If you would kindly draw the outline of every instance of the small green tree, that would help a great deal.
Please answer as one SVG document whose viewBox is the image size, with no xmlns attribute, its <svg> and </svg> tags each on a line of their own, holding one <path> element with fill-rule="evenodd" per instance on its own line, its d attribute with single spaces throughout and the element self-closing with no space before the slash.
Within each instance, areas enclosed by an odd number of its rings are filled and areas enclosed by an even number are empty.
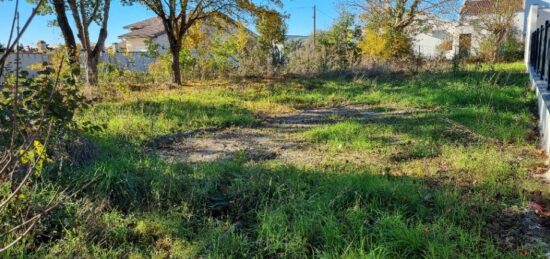
<svg viewBox="0 0 550 259">
<path fill-rule="evenodd" d="M 266 10 L 258 14 L 258 18 L 256 21 L 256 28 L 259 34 L 257 40 L 258 46 L 262 56 L 258 57 L 265 64 L 269 74 L 273 73 L 274 67 L 277 67 L 283 64 L 283 59 L 279 51 L 278 46 L 284 44 L 286 36 L 286 25 L 284 21 L 284 17 L 278 12 L 271 10 Z"/>
<path fill-rule="evenodd" d="M 482 10 L 482 14 L 477 16 L 473 19 L 470 22 L 479 33 L 477 34 L 482 35 L 480 45 L 479 54 L 484 58 L 495 62 L 501 59 L 507 43 L 512 43 L 517 40 L 520 36 L 519 32 L 515 28 L 515 21 L 518 11 L 521 10 L 522 2 L 515 0 L 491 0 L 489 6 Z"/>
<path fill-rule="evenodd" d="M 327 57 L 325 57 L 327 68 L 331 70 L 340 70 L 348 68 L 357 60 L 359 52 L 358 46 L 356 44 L 361 34 L 360 28 L 355 22 L 355 16 L 344 12 L 337 20 L 326 32 L 321 32 L 317 40 L 318 45 L 325 48 Z"/>
<path fill-rule="evenodd" d="M 182 81 L 179 58 L 182 50 L 184 41 L 190 30 L 194 25 L 202 21 L 214 18 L 218 18 L 223 19 L 229 22 L 243 19 L 246 17 L 259 17 L 259 15 L 273 10 L 269 6 L 282 6 L 282 0 L 266 0 L 261 3 L 257 3 L 250 0 L 182 0 L 178 1 L 172 0 L 168 1 L 160 0 L 125 0 L 122 2 L 131 3 L 138 2 L 152 11 L 162 20 L 167 36 L 172 56 L 172 82 L 181 86 Z"/>
<path fill-rule="evenodd" d="M 146 41 L 147 47 L 146 52 L 142 54 L 143 56 L 151 58 L 157 58 L 161 55 L 159 51 L 160 45 L 155 43 L 150 40 L 148 40 Z"/>
<path fill-rule="evenodd" d="M 438 17 L 445 16 L 456 13 L 458 0 L 399 0 L 392 1 L 378 0 L 343 0 L 345 5 L 359 10 L 361 19 L 364 24 L 363 37 L 360 46 L 365 56 L 376 59 L 384 59 L 401 58 L 412 54 L 412 37 L 423 30 L 428 21 L 435 21 Z"/>
<path fill-rule="evenodd" d="M 305 39 L 287 42 L 285 45 L 285 53 L 287 61 L 286 67 L 287 73 L 307 75 L 348 69 L 359 57 L 359 49 L 357 45 L 360 35 L 360 27 L 356 24 L 354 15 L 343 13 L 328 30 L 319 32 L 315 43 L 313 37 L 309 37 Z"/>
</svg>

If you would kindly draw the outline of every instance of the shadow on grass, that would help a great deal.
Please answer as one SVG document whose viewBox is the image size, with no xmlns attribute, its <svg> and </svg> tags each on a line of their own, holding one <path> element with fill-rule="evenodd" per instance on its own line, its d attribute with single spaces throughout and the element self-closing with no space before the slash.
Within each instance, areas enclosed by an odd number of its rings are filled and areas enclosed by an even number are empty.
<svg viewBox="0 0 550 259">
<path fill-rule="evenodd" d="M 480 184 L 473 192 L 471 188 L 436 183 L 429 179 L 383 175 L 368 168 L 357 171 L 327 171 L 307 170 L 281 165 L 248 162 L 240 155 L 234 159 L 202 164 L 192 167 L 181 164 L 168 164 L 152 158 L 145 161 L 139 155 L 126 154 L 115 160 L 99 164 L 67 179 L 61 184 L 74 184 L 75 178 L 88 179 L 95 175 L 99 179 L 81 195 L 99 204 L 108 201 L 108 209 L 95 215 L 88 215 L 88 221 L 83 226 L 65 225 L 66 229 L 94 230 L 97 235 L 102 237 L 102 243 L 87 236 L 81 236 L 87 251 L 95 251 L 96 255 L 113 251 L 118 255 L 127 255 L 131 250 L 144 254 L 166 252 L 175 256 L 190 256 L 175 248 L 184 245 L 184 252 L 194 251 L 191 256 L 232 257 L 330 257 L 347 256 L 352 257 L 379 256 L 383 257 L 478 256 L 488 257 L 517 256 L 521 252 L 519 245 L 503 249 L 492 237 L 486 226 L 495 214 L 510 204 L 521 204 L 519 193 L 504 195 L 487 190 Z M 58 246 L 72 246 L 73 240 L 56 240 Z M 159 242 L 167 242 L 166 246 L 159 247 Z"/>
</svg>

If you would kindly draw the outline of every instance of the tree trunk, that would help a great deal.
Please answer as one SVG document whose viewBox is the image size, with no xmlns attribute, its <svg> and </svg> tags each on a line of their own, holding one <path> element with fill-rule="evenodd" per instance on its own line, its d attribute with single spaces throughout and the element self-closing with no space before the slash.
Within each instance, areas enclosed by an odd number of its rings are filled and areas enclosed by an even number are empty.
<svg viewBox="0 0 550 259">
<path fill-rule="evenodd" d="M 98 71 L 99 55 L 95 55 L 91 52 L 87 52 L 89 53 L 86 53 L 86 84 L 94 86 L 98 84 Z"/>
<path fill-rule="evenodd" d="M 86 3 L 82 1 L 77 2 L 76 0 L 67 0 L 68 4 L 78 31 L 77 35 L 84 51 L 85 51 L 86 73 L 86 83 L 89 85 L 97 85 L 98 81 L 98 71 L 97 67 L 99 62 L 99 58 L 102 54 L 104 45 L 107 35 L 107 27 L 111 0 L 104 0 L 102 16 L 101 27 L 97 42 L 93 48 L 89 36 L 89 27 L 93 20 L 89 18 L 86 8 Z M 94 13 L 100 8 L 100 4 L 98 0 L 94 9 Z"/>
<path fill-rule="evenodd" d="M 179 54 L 181 50 L 181 47 L 177 46 L 173 46 L 171 47 L 172 61 L 172 66 L 171 64 L 172 72 L 172 81 L 173 83 L 178 85 L 182 85 L 181 73 L 180 69 Z"/>
<path fill-rule="evenodd" d="M 272 47 L 268 50 L 267 55 L 267 63 L 266 61 L 267 69 L 267 76 L 268 78 L 272 78 L 274 74 L 274 60 L 273 47 Z"/>
<path fill-rule="evenodd" d="M 505 42 L 507 35 L 507 30 L 502 30 L 496 33 L 497 40 L 496 38 L 495 50 L 494 53 L 493 62 L 499 62 L 501 58 L 500 51 L 502 47 Z"/>
<path fill-rule="evenodd" d="M 69 62 L 72 66 L 78 64 L 78 52 L 75 38 L 72 30 L 69 23 L 66 13 L 65 4 L 63 0 L 53 0 L 54 9 L 56 14 L 56 18 L 58 25 L 61 30 L 67 48 L 68 54 Z"/>
</svg>

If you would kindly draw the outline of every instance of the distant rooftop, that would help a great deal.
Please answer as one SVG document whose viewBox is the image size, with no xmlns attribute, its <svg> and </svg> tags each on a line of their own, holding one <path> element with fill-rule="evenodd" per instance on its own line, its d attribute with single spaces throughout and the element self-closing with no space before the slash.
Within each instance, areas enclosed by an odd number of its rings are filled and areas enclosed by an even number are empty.
<svg viewBox="0 0 550 259">
<path fill-rule="evenodd" d="M 164 26 L 162 20 L 158 17 L 154 17 L 145 20 L 128 25 L 123 27 L 123 28 L 131 30 L 131 31 L 125 34 L 119 36 L 119 38 L 144 38 L 142 37 L 150 38 L 154 38 L 159 36 L 165 33 Z"/>
<path fill-rule="evenodd" d="M 124 34 L 119 36 L 119 38 L 154 38 L 159 36 L 165 33 L 164 26 L 162 20 L 158 17 L 155 17 L 127 25 L 122 28 L 130 30 L 130 32 Z M 287 41 L 302 41 L 306 40 L 309 36 L 295 35 L 286 35 Z M 255 36 L 256 34 L 249 30 L 250 34 Z"/>
<path fill-rule="evenodd" d="M 494 0 L 466 0 L 460 11 L 461 16 L 462 15 L 477 15 L 486 14 L 490 12 L 494 7 Z M 518 12 L 522 9 L 520 0 L 519 2 L 518 0 Z"/>
</svg>

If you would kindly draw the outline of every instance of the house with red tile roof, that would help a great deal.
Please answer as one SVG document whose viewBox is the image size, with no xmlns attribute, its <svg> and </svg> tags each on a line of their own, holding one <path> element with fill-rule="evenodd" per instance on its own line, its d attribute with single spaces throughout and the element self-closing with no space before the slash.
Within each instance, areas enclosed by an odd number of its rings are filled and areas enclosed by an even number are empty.
<svg viewBox="0 0 550 259">
<path fill-rule="evenodd" d="M 119 47 L 124 47 L 127 52 L 143 52 L 147 51 L 149 45 L 153 44 L 158 46 L 160 52 L 169 51 L 169 44 L 162 20 L 158 17 L 155 17 L 137 22 L 122 27 L 130 31 L 118 37 L 123 41 L 119 45 Z M 215 35 L 225 37 L 232 35 L 237 31 L 237 27 L 231 23 L 221 27 L 216 25 L 209 24 L 208 21 L 201 24 L 201 30 L 209 37 L 215 38 Z M 249 30 L 248 32 L 252 35 L 256 34 Z M 221 31 L 223 32 L 220 34 L 216 34 Z"/>
<path fill-rule="evenodd" d="M 453 44 L 453 52 L 456 54 L 461 53 L 477 54 L 479 50 L 480 42 L 486 32 L 475 27 L 476 20 L 485 15 L 491 15 L 494 11 L 494 0 L 465 0 L 465 1 L 460 10 L 459 15 L 460 15 L 454 35 Z M 532 5 L 545 6 L 550 6 L 550 0 L 516 0 L 522 3 L 518 8 L 514 18 L 515 33 L 517 34 L 518 40 L 525 42 L 525 32 L 527 29 L 527 15 Z"/>
</svg>

